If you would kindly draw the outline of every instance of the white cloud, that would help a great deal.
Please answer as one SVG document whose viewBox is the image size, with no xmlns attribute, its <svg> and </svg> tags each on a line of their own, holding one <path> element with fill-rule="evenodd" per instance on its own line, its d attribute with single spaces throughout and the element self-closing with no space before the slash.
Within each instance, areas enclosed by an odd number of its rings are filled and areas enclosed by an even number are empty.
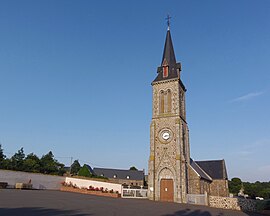
<svg viewBox="0 0 270 216">
<path fill-rule="evenodd" d="M 245 95 L 238 97 L 230 101 L 233 102 L 237 102 L 249 100 L 256 97 L 261 95 L 265 93 L 263 92 L 251 92 L 253 93 L 249 93 Z"/>
</svg>

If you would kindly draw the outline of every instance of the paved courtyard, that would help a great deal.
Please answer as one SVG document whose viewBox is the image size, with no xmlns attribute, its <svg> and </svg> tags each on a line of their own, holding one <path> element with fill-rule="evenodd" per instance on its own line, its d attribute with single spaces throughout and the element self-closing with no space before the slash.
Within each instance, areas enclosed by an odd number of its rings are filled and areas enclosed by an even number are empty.
<svg viewBox="0 0 270 216">
<path fill-rule="evenodd" d="M 56 191 L 18 190 L 7 190 L 0 190 L 0 215 L 3 216 L 89 216 L 93 215 L 116 216 L 176 216 L 180 215 L 187 216 L 246 216 L 248 215 L 253 216 L 259 216 L 259 214 L 243 213 L 244 212 L 216 209 L 207 207 L 173 203 L 154 202 L 147 200 L 119 199 L 80 194 Z"/>
</svg>

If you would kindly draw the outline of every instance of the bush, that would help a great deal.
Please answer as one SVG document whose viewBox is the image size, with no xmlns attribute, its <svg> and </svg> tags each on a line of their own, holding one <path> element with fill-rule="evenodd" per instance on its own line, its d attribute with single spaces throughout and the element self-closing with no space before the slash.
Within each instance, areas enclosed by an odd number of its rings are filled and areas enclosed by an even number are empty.
<svg viewBox="0 0 270 216">
<path fill-rule="evenodd" d="M 264 200 L 262 201 L 258 201 L 256 207 L 257 211 L 268 210 L 270 210 L 270 200 Z"/>
</svg>

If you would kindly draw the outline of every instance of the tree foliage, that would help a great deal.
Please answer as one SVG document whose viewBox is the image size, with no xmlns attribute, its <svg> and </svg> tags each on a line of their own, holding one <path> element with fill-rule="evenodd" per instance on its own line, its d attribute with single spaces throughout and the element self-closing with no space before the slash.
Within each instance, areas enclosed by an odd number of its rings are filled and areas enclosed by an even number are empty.
<svg viewBox="0 0 270 216">
<path fill-rule="evenodd" d="M 93 176 L 90 171 L 87 165 L 85 163 L 84 166 L 79 170 L 78 175 L 79 176 L 88 177 L 92 177 Z"/>
<path fill-rule="evenodd" d="M 230 182 L 229 180 L 229 192 L 235 194 L 233 195 L 237 195 L 242 187 L 242 182 L 240 178 L 232 178 Z"/>
<path fill-rule="evenodd" d="M 71 166 L 71 174 L 73 175 L 77 175 L 79 171 L 81 168 L 81 166 L 78 160 L 75 160 Z"/>
<path fill-rule="evenodd" d="M 0 169 L 5 169 L 6 166 L 5 159 L 6 161 L 6 157 L 3 152 L 2 146 L 0 143 Z"/>
<path fill-rule="evenodd" d="M 131 166 L 129 170 L 133 170 L 137 171 L 138 169 L 134 166 L 132 166 L 132 168 Z"/>
<path fill-rule="evenodd" d="M 268 182 L 261 182 L 257 181 L 254 183 L 246 182 L 242 182 L 240 178 L 234 178 L 229 181 L 229 189 L 230 193 L 237 195 L 242 186 L 245 194 L 249 195 L 250 198 L 261 197 L 262 197 L 265 199 L 270 199 L 270 181 Z M 237 191 L 238 189 L 238 193 Z"/>
<path fill-rule="evenodd" d="M 6 157 L 3 152 L 2 145 L 0 143 L 0 161 L 3 161 Z"/>
<path fill-rule="evenodd" d="M 64 164 L 59 163 L 54 157 L 53 153 L 50 150 L 47 154 L 42 156 L 40 160 L 40 169 L 41 173 L 49 174 L 62 175 L 65 173 L 64 166 Z"/>
<path fill-rule="evenodd" d="M 244 192 L 250 196 L 252 198 L 258 197 L 262 197 L 266 199 L 270 199 L 270 182 L 261 182 L 257 181 L 254 183 L 244 182 Z"/>
<path fill-rule="evenodd" d="M 6 158 L 6 157 L 3 152 L 3 150 L 1 144 L 0 145 L 0 169 L 4 169 L 20 171 L 31 172 L 49 174 L 59 175 L 63 175 L 65 172 L 64 168 L 64 164 L 60 163 L 55 159 L 53 154 L 51 151 L 44 155 L 40 158 L 36 155 L 33 153 L 28 154 L 25 158 L 25 156 L 23 148 L 19 149 L 11 158 Z"/>
<path fill-rule="evenodd" d="M 40 166 L 40 161 L 39 157 L 34 154 L 35 153 L 31 153 L 27 155 L 24 161 L 24 171 L 29 172 L 33 172 L 37 173 L 40 172 L 41 164 Z"/>
<path fill-rule="evenodd" d="M 25 156 L 23 148 L 19 149 L 17 153 L 14 154 L 11 158 L 11 166 L 13 170 L 23 171 L 24 169 L 23 164 L 24 166 L 24 160 Z"/>
</svg>

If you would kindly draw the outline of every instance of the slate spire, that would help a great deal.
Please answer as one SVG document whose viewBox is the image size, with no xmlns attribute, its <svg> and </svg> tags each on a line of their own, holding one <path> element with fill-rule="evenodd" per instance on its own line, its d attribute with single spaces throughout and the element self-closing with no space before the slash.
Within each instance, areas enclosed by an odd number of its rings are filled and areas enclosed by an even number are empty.
<svg viewBox="0 0 270 216">
<path fill-rule="evenodd" d="M 176 78 L 179 78 L 181 67 L 180 63 L 177 63 L 175 57 L 173 45 L 170 30 L 170 28 L 168 28 L 166 36 L 162 59 L 160 68 L 159 66 L 158 69 L 158 75 L 154 81 L 154 82 L 159 81 Z"/>
<path fill-rule="evenodd" d="M 170 31 L 168 28 L 167 32 L 164 48 L 162 60 L 161 65 L 162 67 L 167 61 L 167 63 L 171 69 L 173 67 L 176 65 L 176 60 L 174 52 L 174 50 L 171 37 Z"/>
</svg>

